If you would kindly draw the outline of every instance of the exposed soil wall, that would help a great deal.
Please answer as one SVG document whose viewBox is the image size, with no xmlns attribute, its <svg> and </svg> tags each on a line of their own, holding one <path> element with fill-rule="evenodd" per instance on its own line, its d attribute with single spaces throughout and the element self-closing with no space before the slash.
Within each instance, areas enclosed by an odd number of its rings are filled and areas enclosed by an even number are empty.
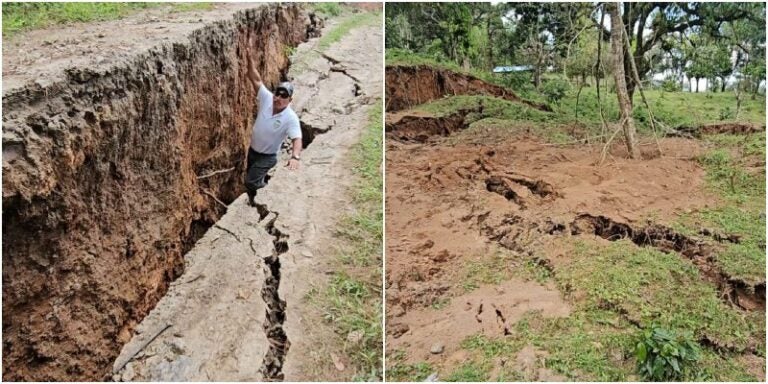
<svg viewBox="0 0 768 384">
<path fill-rule="evenodd" d="M 766 126 L 749 123 L 737 123 L 721 123 L 705 124 L 697 126 L 682 126 L 676 128 L 678 135 L 689 135 L 698 138 L 705 134 L 748 134 L 758 132 L 763 132 L 766 130 Z"/>
<path fill-rule="evenodd" d="M 105 377 L 122 344 L 130 339 L 133 327 L 151 310 L 183 267 L 183 255 L 222 214 L 224 209 L 213 197 L 229 203 L 242 192 L 241 181 L 255 103 L 255 92 L 245 78 L 245 44 L 252 33 L 259 67 L 266 84 L 274 84 L 283 78 L 289 65 L 287 48 L 304 41 L 314 27 L 300 6 L 262 8 L 237 14 L 234 20 L 216 23 L 191 33 L 187 43 L 174 43 L 152 49 L 119 66 L 100 72 L 81 69 L 68 70 L 67 80 L 43 88 L 35 84 L 7 93 L 3 100 L 3 380 L 99 380 Z M 235 169 L 202 178 L 217 170 Z"/>
<path fill-rule="evenodd" d="M 465 120 L 468 113 L 477 112 L 477 110 L 462 109 L 450 115 L 440 117 L 420 116 L 414 116 L 408 115 L 404 116 L 395 122 L 388 121 L 385 126 L 385 131 L 390 138 L 402 141 L 427 142 L 432 136 L 448 136 L 457 131 L 468 128 L 468 124 Z"/>
<path fill-rule="evenodd" d="M 552 111 L 547 105 L 538 104 L 521 98 L 509 90 L 499 86 L 491 84 L 470 75 L 456 73 L 448 70 L 434 68 L 427 66 L 396 66 L 386 66 L 385 78 L 386 106 L 386 112 L 396 111 L 408 108 L 450 95 L 488 95 L 522 103 L 543 111 Z"/>
</svg>

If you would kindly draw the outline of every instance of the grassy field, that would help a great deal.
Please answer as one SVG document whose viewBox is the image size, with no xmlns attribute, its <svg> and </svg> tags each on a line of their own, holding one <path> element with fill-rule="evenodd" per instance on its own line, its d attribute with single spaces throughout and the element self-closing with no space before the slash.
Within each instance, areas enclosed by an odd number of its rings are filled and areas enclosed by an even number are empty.
<svg viewBox="0 0 768 384">
<path fill-rule="evenodd" d="M 382 343 L 383 339 L 381 325 L 382 312 L 381 289 L 383 223 L 382 200 L 382 122 L 382 106 L 379 102 L 370 112 L 369 121 L 361 140 L 355 149 L 352 162 L 358 181 L 352 192 L 355 212 L 344 217 L 337 231 L 339 250 L 336 256 L 334 272 L 327 287 L 310 293 L 308 300 L 319 308 L 342 340 L 347 340 L 351 334 L 362 335 L 360 342 L 344 342 L 344 352 L 354 365 L 355 373 L 354 380 L 373 381 L 381 380 L 382 354 Z"/>
<path fill-rule="evenodd" d="M 471 96 L 463 95 L 447 97 L 413 108 L 437 116 L 449 115 L 461 109 L 474 109 L 483 104 L 483 114 L 471 113 L 468 118 L 472 124 L 470 129 L 508 129 L 511 134 L 523 127 L 554 143 L 563 143 L 594 136 L 600 135 L 602 127 L 595 89 L 586 89 L 581 92 L 579 103 L 577 107 L 575 90 L 569 91 L 559 106 L 554 106 L 554 112 L 550 113 L 537 110 L 520 103 L 484 96 Z M 703 124 L 734 122 L 741 122 L 761 125 L 765 123 L 765 104 L 760 100 L 744 100 L 738 116 L 723 114 L 723 110 L 735 111 L 736 101 L 732 93 L 696 94 L 677 92 L 673 93 L 656 90 L 647 91 L 647 96 L 657 122 L 661 122 L 664 127 L 657 125 L 657 134 L 662 135 L 666 127 L 672 128 L 696 126 Z M 634 115 L 638 132 L 643 136 L 650 137 L 653 133 L 649 122 L 646 108 L 642 104 L 638 93 L 636 97 Z M 605 117 L 608 123 L 617 122 L 619 113 L 615 94 L 606 95 L 601 92 Z"/>
<path fill-rule="evenodd" d="M 182 3 L 134 2 L 94 2 L 90 3 L 80 2 L 23 2 L 4 2 L 2 6 L 3 38 L 9 38 L 23 31 L 48 27 L 58 25 L 79 22 L 102 21 L 118 19 L 145 9 L 166 6 L 170 6 L 172 12 L 177 12 L 212 9 L 213 4 L 208 2 Z"/>
</svg>

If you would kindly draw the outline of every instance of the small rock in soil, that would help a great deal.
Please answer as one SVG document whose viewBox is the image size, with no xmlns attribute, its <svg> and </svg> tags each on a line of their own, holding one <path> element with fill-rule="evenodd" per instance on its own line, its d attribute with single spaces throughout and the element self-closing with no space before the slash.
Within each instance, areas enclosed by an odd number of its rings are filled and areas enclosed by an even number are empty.
<svg viewBox="0 0 768 384">
<path fill-rule="evenodd" d="M 341 361 L 339 357 L 335 354 L 334 353 L 330 353 L 330 356 L 335 367 L 338 371 L 343 371 L 345 370 L 345 366 L 344 365 Z"/>
<path fill-rule="evenodd" d="M 122 381 L 132 381 L 135 377 L 135 371 L 133 367 L 133 363 L 129 363 L 125 365 L 122 375 Z"/>
<path fill-rule="evenodd" d="M 186 351 L 186 345 L 183 340 L 184 339 L 178 338 L 174 338 L 168 342 L 168 344 L 170 348 L 173 353 L 180 355 L 184 354 Z"/>
<path fill-rule="evenodd" d="M 441 354 L 444 350 L 444 344 L 440 342 L 437 342 L 439 343 L 435 343 L 430 349 L 430 352 L 433 354 Z"/>
<path fill-rule="evenodd" d="M 438 262 L 443 262 L 447 261 L 450 257 L 450 256 L 449 252 L 445 249 L 444 249 L 440 251 L 432 258 L 433 261 Z"/>
<path fill-rule="evenodd" d="M 404 334 L 409 331 L 409 327 L 407 324 L 401 323 L 397 323 L 399 324 L 393 324 L 390 329 L 391 329 L 391 334 L 392 334 L 394 338 L 398 338 Z"/>
<path fill-rule="evenodd" d="M 350 332 L 347 336 L 347 341 L 348 341 L 353 344 L 358 344 L 362 340 L 364 336 L 364 332 L 359 330 L 357 330 Z"/>
</svg>

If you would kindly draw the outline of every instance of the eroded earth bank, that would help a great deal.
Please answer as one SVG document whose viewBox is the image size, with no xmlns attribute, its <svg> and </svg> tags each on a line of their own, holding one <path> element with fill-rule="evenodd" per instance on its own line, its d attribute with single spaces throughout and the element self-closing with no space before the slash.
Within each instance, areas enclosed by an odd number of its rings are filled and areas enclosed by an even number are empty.
<svg viewBox="0 0 768 384">
<path fill-rule="evenodd" d="M 683 219 L 716 209 L 722 202 L 707 186 L 707 174 L 697 159 L 707 151 L 700 140 L 681 138 L 661 138 L 658 146 L 648 145 L 643 160 L 627 160 L 623 147 L 615 143 L 604 165 L 598 165 L 602 148 L 583 141 L 564 145 L 550 144 L 526 122 L 506 123 L 488 119 L 488 105 L 451 101 L 450 96 L 461 94 L 482 95 L 524 103 L 511 92 L 453 72 L 425 67 L 387 66 L 386 79 L 408 78 L 409 82 L 387 83 L 386 156 L 386 297 L 388 377 L 393 380 L 506 381 L 637 380 L 633 349 L 636 332 L 654 322 L 692 331 L 712 365 L 723 366 L 722 377 L 764 377 L 765 275 L 758 260 L 752 265 L 743 253 L 740 266 L 757 265 L 747 273 L 732 267 L 725 258 L 730 245 L 749 243 L 749 252 L 765 254 L 765 240 L 742 233 L 719 233 L 700 220 L 681 225 Z M 758 179 L 764 171 L 764 161 L 758 155 L 746 161 Z M 445 96 L 439 107 L 419 105 Z M 532 103 L 523 104 L 538 114 L 548 113 Z"/>
<path fill-rule="evenodd" d="M 46 381 L 75 380 L 256 380 L 311 377 L 300 352 L 286 354 L 291 346 L 302 345 L 301 332 L 319 319 L 305 319 L 300 309 L 287 316 L 309 287 L 291 280 L 306 272 L 322 281 L 322 248 L 344 203 L 344 186 L 351 183 L 349 170 L 342 167 L 348 148 L 356 142 L 368 109 L 381 91 L 380 52 L 353 47 L 377 47 L 375 33 L 360 30 L 330 47 L 355 76 L 330 71 L 331 63 L 317 55 L 309 70 L 289 75 L 291 54 L 316 41 L 324 23 L 300 6 L 221 5 L 213 13 L 186 23 L 151 20 L 145 30 L 152 46 L 121 58 L 118 54 L 97 62 L 72 60 L 75 64 L 60 73 L 43 67 L 39 82 L 30 82 L 20 73 L 17 87 L 3 87 L 3 379 Z M 258 67 L 268 87 L 290 78 L 296 84 L 295 110 L 299 113 L 308 146 L 302 171 L 291 173 L 279 166 L 257 209 L 248 207 L 241 201 L 244 161 L 256 104 L 255 91 L 245 79 L 245 45 L 252 37 Z M 156 25 L 164 25 L 162 42 L 151 39 Z M 120 22 L 99 24 L 98 28 L 116 29 Z"/>
</svg>

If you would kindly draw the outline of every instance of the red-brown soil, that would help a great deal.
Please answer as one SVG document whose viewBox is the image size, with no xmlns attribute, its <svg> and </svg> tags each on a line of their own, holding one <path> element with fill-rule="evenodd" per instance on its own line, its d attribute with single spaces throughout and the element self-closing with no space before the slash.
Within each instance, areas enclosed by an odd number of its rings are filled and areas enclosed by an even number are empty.
<svg viewBox="0 0 768 384">
<path fill-rule="evenodd" d="M 183 267 L 182 256 L 225 211 L 211 196 L 228 203 L 242 193 L 241 179 L 255 100 L 253 89 L 245 82 L 245 47 L 250 35 L 257 44 L 257 63 L 266 83 L 273 84 L 282 79 L 289 65 L 286 46 L 295 46 L 306 39 L 310 20 L 298 6 L 283 7 L 263 7 L 195 31 L 185 40 L 159 46 L 101 71 L 83 67 L 68 69 L 63 79 L 46 84 L 35 83 L 3 93 L 3 380 L 103 380 L 122 344 L 129 340 L 133 328 L 154 306 Z M 199 176 L 231 168 L 235 170 L 203 178 Z"/>
<path fill-rule="evenodd" d="M 544 111 L 552 111 L 548 106 L 522 99 L 513 92 L 505 88 L 489 83 L 470 75 L 457 73 L 449 70 L 435 68 L 423 65 L 419 66 L 412 66 L 395 65 L 386 67 L 385 78 L 385 89 L 387 97 L 386 106 L 386 111 L 391 112 L 405 109 L 450 95 L 487 95 L 523 103 L 531 107 Z"/>
<path fill-rule="evenodd" d="M 483 286 L 468 294 L 461 285 L 468 265 L 496 252 L 498 246 L 532 256 L 535 248 L 548 258 L 534 260 L 555 271 L 563 254 L 554 240 L 559 236 L 595 235 L 611 240 L 627 237 L 640 246 L 652 246 L 690 258 L 700 268 L 702 279 L 717 285 L 733 303 L 749 311 L 765 308 L 764 285 L 754 287 L 757 293 L 750 293 L 716 269 L 707 256 L 710 250 L 699 241 L 673 232 L 666 226 L 681 214 L 717 203 L 718 199 L 704 191 L 704 172 L 694 158 L 703 151 L 697 141 L 679 138 L 660 139 L 662 157 L 655 150 L 642 161 L 628 160 L 621 145 L 615 143 L 604 165 L 596 165 L 601 150 L 599 146 L 555 146 L 523 134 L 500 141 L 477 144 L 449 144 L 458 140 L 432 139 L 426 144 L 401 141 L 390 133 L 387 140 L 386 249 L 387 324 L 388 350 L 405 350 L 407 362 L 429 361 L 433 367 L 449 368 L 457 363 L 455 354 L 461 354 L 459 344 L 468 334 L 503 332 L 503 326 L 492 321 L 475 324 L 472 316 L 481 302 L 501 308 L 524 299 L 505 297 L 520 289 L 530 292 L 532 306 L 558 303 L 553 307 L 563 312 L 568 305 L 554 288 L 532 284 L 524 288 L 514 280 L 495 286 Z M 430 354 L 430 345 L 437 341 L 445 343 L 446 354 Z M 451 302 L 444 308 L 434 309 L 447 299 Z"/>
</svg>

